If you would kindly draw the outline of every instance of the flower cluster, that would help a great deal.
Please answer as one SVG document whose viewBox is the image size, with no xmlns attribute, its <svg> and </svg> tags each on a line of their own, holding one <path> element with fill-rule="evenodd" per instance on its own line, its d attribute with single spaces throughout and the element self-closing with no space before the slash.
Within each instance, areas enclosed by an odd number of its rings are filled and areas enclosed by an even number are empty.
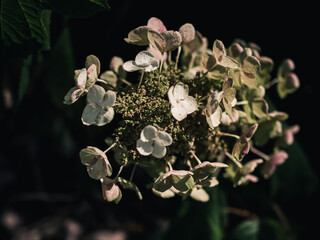
<svg viewBox="0 0 320 240">
<path fill-rule="evenodd" d="M 109 69 L 100 74 L 100 62 L 96 56 L 91 55 L 86 58 L 85 67 L 75 71 L 75 86 L 68 91 L 64 99 L 64 104 L 72 104 L 85 94 L 87 103 L 84 109 L 81 119 L 84 125 L 104 126 L 112 121 L 116 114 L 119 121 L 114 125 L 113 134 L 107 138 L 110 145 L 105 151 L 89 146 L 80 151 L 80 158 L 90 177 L 101 181 L 103 197 L 109 202 L 118 203 L 123 196 L 120 188 L 133 190 L 141 200 L 143 196 L 133 180 L 136 167 L 142 167 L 153 181 L 152 190 L 157 196 L 167 198 L 179 195 L 183 198 L 190 197 L 203 202 L 209 200 L 208 189 L 213 188 L 224 178 L 231 180 L 234 186 L 242 185 L 259 181 L 259 174 L 266 180 L 276 171 L 276 167 L 284 163 L 289 156 L 284 149 L 293 143 L 295 134 L 299 131 L 299 125 L 283 128 L 283 122 L 289 117 L 285 112 L 269 111 L 269 104 L 265 97 L 266 91 L 276 84 L 276 89 L 281 99 L 297 90 L 300 84 L 299 79 L 294 72 L 294 62 L 290 59 L 285 59 L 279 67 L 276 78 L 272 79 L 274 63 L 270 57 L 260 55 L 262 51 L 258 45 L 237 39 L 227 48 L 220 39 L 213 42 L 212 48 L 208 48 L 208 40 L 189 23 L 182 25 L 178 31 L 168 30 L 160 19 L 153 17 L 146 24 L 130 31 L 125 41 L 145 48 L 138 52 L 134 60 L 123 61 L 120 57 L 112 57 Z M 123 168 L 131 169 L 130 180 L 121 177 Z M 114 166 L 112 167 L 106 154 L 112 149 L 114 153 Z M 273 147 L 273 152 L 266 154 L 261 151 L 266 144 Z M 140 71 L 140 77 L 136 80 L 130 79 L 134 71 Z M 115 165 L 120 170 L 113 176 Z"/>
</svg>

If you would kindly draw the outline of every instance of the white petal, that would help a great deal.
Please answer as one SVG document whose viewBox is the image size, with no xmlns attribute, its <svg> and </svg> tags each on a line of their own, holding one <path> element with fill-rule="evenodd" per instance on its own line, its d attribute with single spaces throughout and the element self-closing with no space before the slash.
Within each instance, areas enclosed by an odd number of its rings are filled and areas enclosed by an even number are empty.
<svg viewBox="0 0 320 240">
<path fill-rule="evenodd" d="M 96 118 L 95 123 L 98 126 L 102 126 L 110 122 L 111 122 L 114 117 L 114 109 L 111 107 L 106 108 L 108 109 L 100 109 L 100 111 Z"/>
<path fill-rule="evenodd" d="M 100 109 L 97 105 L 93 103 L 88 103 L 90 104 L 87 104 L 83 111 L 81 119 L 84 125 L 90 125 L 94 124 L 98 115 L 100 111 Z"/>
<path fill-rule="evenodd" d="M 207 116 L 207 120 L 208 122 L 210 127 L 213 128 L 217 127 L 221 122 L 222 112 L 222 110 L 220 106 L 219 106 L 213 114 L 211 114 L 208 118 Z"/>
<path fill-rule="evenodd" d="M 64 98 L 64 102 L 62 103 L 70 105 L 71 104 L 78 100 L 79 96 L 80 98 L 81 96 L 84 92 L 83 90 L 78 88 L 79 87 L 72 87 L 67 93 Z"/>
<path fill-rule="evenodd" d="M 94 85 L 88 92 L 87 96 L 87 100 L 89 103 L 93 103 L 100 104 L 104 98 L 105 92 L 104 88 L 98 85 Z"/>
<path fill-rule="evenodd" d="M 116 99 L 116 92 L 109 90 L 105 93 L 104 98 L 102 104 L 102 106 L 110 106 L 108 107 L 114 106 Z"/>
<path fill-rule="evenodd" d="M 150 52 L 146 51 L 142 51 L 138 53 L 135 59 L 135 62 L 138 66 L 145 67 L 151 64 L 154 59 L 155 59 L 153 55 Z"/>
<path fill-rule="evenodd" d="M 136 71 L 142 69 L 141 67 L 137 66 L 137 65 L 134 61 L 130 60 L 132 61 L 128 61 L 123 64 L 123 67 L 125 71 L 130 72 Z"/>
<path fill-rule="evenodd" d="M 174 98 L 173 94 L 174 86 L 171 86 L 168 91 L 168 97 L 169 101 L 173 106 L 177 105 L 177 102 Z"/>
<path fill-rule="evenodd" d="M 160 143 L 161 144 L 164 146 L 168 146 L 172 144 L 172 137 L 167 133 L 163 131 L 158 131 L 157 136 L 156 142 Z"/>
<path fill-rule="evenodd" d="M 141 132 L 140 136 L 143 141 L 148 142 L 146 141 L 151 141 L 156 138 L 157 134 L 157 129 L 153 126 L 149 125 L 145 127 Z"/>
<path fill-rule="evenodd" d="M 171 111 L 171 112 L 173 116 L 176 120 L 180 121 L 186 118 L 187 116 L 187 112 L 185 108 L 180 106 L 180 104 L 179 104 L 175 106 L 172 106 Z"/>
<path fill-rule="evenodd" d="M 93 80 L 97 79 L 98 75 L 97 74 L 97 66 L 94 64 L 93 64 L 87 69 L 87 73 L 88 79 L 92 79 Z"/>
<path fill-rule="evenodd" d="M 188 96 L 189 90 L 189 89 L 188 85 L 181 83 L 183 82 L 178 82 L 174 87 L 173 94 L 175 99 L 178 100 L 184 99 Z"/>
<path fill-rule="evenodd" d="M 191 96 L 187 96 L 184 100 L 180 102 L 180 105 L 184 107 L 187 113 L 187 114 L 191 114 L 192 113 L 198 109 L 198 105 L 196 100 L 192 97 Z"/>
<path fill-rule="evenodd" d="M 148 65 L 145 69 L 146 72 L 150 72 L 156 70 L 159 66 L 159 62 L 158 60 L 154 58 L 151 62 L 150 65 Z"/>
<path fill-rule="evenodd" d="M 154 148 L 152 152 L 152 156 L 156 157 L 157 158 L 163 158 L 166 154 L 166 147 L 159 143 L 160 142 L 155 142 L 154 144 Z"/>
<path fill-rule="evenodd" d="M 75 77 L 76 86 L 79 88 L 84 89 L 86 84 L 87 78 L 87 73 L 86 68 L 82 68 L 84 69 L 76 70 L 74 72 L 75 74 L 74 79 Z"/>
<path fill-rule="evenodd" d="M 146 156 L 150 155 L 153 151 L 154 150 L 153 143 L 152 141 L 145 142 L 140 139 L 137 142 L 137 143 L 136 147 L 138 151 L 141 155 Z"/>
</svg>

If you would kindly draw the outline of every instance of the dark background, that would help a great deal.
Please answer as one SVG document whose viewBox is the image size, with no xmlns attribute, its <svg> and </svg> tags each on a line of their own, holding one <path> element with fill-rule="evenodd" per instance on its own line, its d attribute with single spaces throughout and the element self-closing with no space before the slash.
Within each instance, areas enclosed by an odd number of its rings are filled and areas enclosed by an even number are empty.
<svg viewBox="0 0 320 240">
<path fill-rule="evenodd" d="M 289 113 L 288 125 L 299 124 L 302 130 L 296 136 L 298 144 L 291 151 L 296 157 L 303 156 L 304 165 L 300 160 L 293 170 L 283 165 L 279 174 L 275 179 L 281 180 L 283 175 L 295 174 L 297 181 L 283 183 L 278 189 L 275 200 L 289 220 L 290 228 L 296 239 L 304 239 L 308 235 L 312 236 L 315 223 L 313 217 L 319 217 L 317 193 L 319 167 L 318 150 L 318 95 L 319 61 L 319 19 L 315 6 L 299 2 L 284 4 L 257 1 L 254 3 L 222 1 L 164 1 L 109 1 L 111 11 L 101 12 L 84 19 L 67 18 L 57 12 L 53 13 L 51 25 L 51 50 L 42 53 L 39 65 L 33 67 L 27 92 L 22 101 L 18 101 L 19 76 L 21 69 L 21 61 L 28 53 L 28 48 L 6 48 L 2 46 L 1 60 L 6 68 L 2 68 L 1 90 L 10 89 L 12 96 L 12 105 L 8 106 L 3 98 L 1 103 L 0 124 L 1 149 L 0 153 L 1 239 L 28 239 L 23 237 L 32 235 L 34 240 L 38 236 L 47 236 L 40 239 L 71 239 L 72 231 L 83 239 L 94 239 L 94 234 L 126 234 L 132 239 L 154 239 L 166 229 L 179 212 L 180 198 L 166 200 L 158 199 L 143 189 L 144 200 L 139 202 L 133 193 L 125 192 L 124 198 L 119 205 L 108 204 L 102 201 L 99 182 L 89 179 L 84 168 L 80 163 L 78 155 L 79 150 L 90 144 L 105 150 L 104 138 L 109 134 L 108 128 L 86 127 L 81 124 L 80 117 L 85 103 L 83 99 L 71 106 L 64 105 L 62 101 L 65 94 L 73 83 L 73 70 L 82 68 L 87 55 L 94 54 L 99 58 L 102 64 L 102 71 L 107 70 L 111 58 L 116 55 L 121 57 L 126 61 L 132 59 L 143 48 L 128 44 L 123 40 L 131 30 L 141 25 L 145 25 L 150 17 L 159 17 L 169 30 L 178 30 L 180 26 L 187 22 L 192 23 L 196 29 L 209 39 L 209 48 L 216 39 L 222 40 L 227 47 L 236 38 L 257 43 L 262 49 L 261 54 L 271 57 L 275 63 L 274 77 L 277 68 L 283 59 L 290 58 L 294 60 L 296 67 L 295 72 L 300 78 L 301 88 L 283 101 L 278 98 L 274 87 L 269 91 L 269 95 L 278 110 Z M 259 197 L 259 188 L 268 189 L 270 183 L 262 181 L 260 185 L 237 189 L 227 198 L 227 202 L 262 216 L 270 214 Z M 190 208 L 205 212 L 207 206 L 189 200 Z M 196 221 L 202 216 L 197 213 L 189 216 L 194 228 L 201 228 Z M 138 171 L 136 182 L 143 182 L 143 172 Z M 231 225 L 242 219 L 230 217 Z M 13 228 L 8 227 L 11 220 Z M 289 193 L 284 197 L 287 188 Z"/>
</svg>

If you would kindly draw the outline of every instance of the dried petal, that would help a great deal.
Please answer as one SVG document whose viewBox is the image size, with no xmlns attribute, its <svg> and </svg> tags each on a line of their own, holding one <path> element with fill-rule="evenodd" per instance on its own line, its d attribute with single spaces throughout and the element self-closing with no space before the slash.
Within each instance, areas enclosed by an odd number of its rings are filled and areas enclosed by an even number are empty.
<svg viewBox="0 0 320 240">
<path fill-rule="evenodd" d="M 195 38 L 195 29 L 193 25 L 189 23 L 185 23 L 187 24 L 182 25 L 179 30 L 179 32 L 181 35 L 182 39 L 182 43 L 186 43 L 189 42 Z"/>
<path fill-rule="evenodd" d="M 103 178 L 101 183 L 102 185 L 102 191 L 103 197 L 106 201 L 110 202 L 115 201 L 113 202 L 117 203 L 121 200 L 122 194 L 120 188 L 116 185 L 112 179 L 106 177 L 104 178 Z"/>
<path fill-rule="evenodd" d="M 146 156 L 150 155 L 153 151 L 154 150 L 153 143 L 151 141 L 145 142 L 140 139 L 137 142 L 137 143 L 136 147 L 138 151 L 141 155 Z"/>
<path fill-rule="evenodd" d="M 148 34 L 149 28 L 146 26 L 141 26 L 129 32 L 128 37 L 128 38 L 123 39 L 128 43 L 141 46 L 149 45 Z"/>
<path fill-rule="evenodd" d="M 91 55 L 87 56 L 85 63 L 85 65 L 86 69 L 90 69 L 89 68 L 93 63 L 95 66 L 95 72 L 96 70 L 95 74 L 99 75 L 100 73 L 100 67 L 101 65 L 99 59 L 94 55 Z"/>
<path fill-rule="evenodd" d="M 167 30 L 165 26 L 161 20 L 155 17 L 153 17 L 148 20 L 147 27 L 148 27 L 152 30 L 157 32 L 160 33 L 166 32 Z"/>
<path fill-rule="evenodd" d="M 145 127 L 141 132 L 140 136 L 142 141 L 151 141 L 156 138 L 157 134 L 157 130 L 154 126 L 150 125 L 149 125 Z"/>
</svg>

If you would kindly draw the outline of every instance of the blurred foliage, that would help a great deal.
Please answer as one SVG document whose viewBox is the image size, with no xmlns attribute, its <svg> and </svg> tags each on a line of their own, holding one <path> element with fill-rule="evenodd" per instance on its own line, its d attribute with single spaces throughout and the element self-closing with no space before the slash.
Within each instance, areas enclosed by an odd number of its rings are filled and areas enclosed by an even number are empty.
<svg viewBox="0 0 320 240">
<path fill-rule="evenodd" d="M 136 195 L 117 206 L 108 206 L 98 201 L 94 194 L 100 197 L 100 190 L 86 178 L 86 173 L 80 165 L 78 154 L 79 150 L 88 143 L 98 145 L 103 141 L 108 132 L 94 127 L 89 129 L 81 125 L 79 118 L 82 110 L 80 104 L 76 104 L 71 110 L 62 103 L 65 90 L 72 86 L 73 71 L 86 55 L 88 50 L 79 48 L 85 44 L 79 43 L 79 34 L 90 34 L 92 25 L 95 30 L 101 18 L 92 18 L 98 13 L 109 9 L 108 1 L 98 0 L 72 0 L 68 1 L 32 0 L 2 0 L 0 18 L 1 23 L 0 70 L 2 103 L 0 113 L 0 131 L 3 141 L 0 154 L 0 165 L 1 217 L 9 209 L 15 208 L 19 201 L 13 199 L 29 192 L 68 193 L 73 196 L 65 204 L 73 214 L 70 218 L 88 219 L 93 221 L 83 229 L 89 232 L 97 226 L 102 228 L 109 225 L 111 229 L 122 227 L 130 234 L 130 228 L 124 225 L 110 224 L 110 220 L 124 221 L 131 218 L 145 218 L 143 223 L 150 227 L 150 221 L 158 228 L 153 231 L 142 231 L 153 239 L 225 239 L 229 240 L 254 239 L 305 239 L 309 236 L 313 236 L 310 213 L 314 213 L 316 200 L 314 196 L 317 190 L 318 178 L 309 158 L 299 142 L 294 143 L 288 150 L 290 158 L 284 165 L 279 167 L 273 178 L 269 181 L 263 180 L 259 183 L 235 190 L 230 184 L 223 185 L 211 192 L 212 200 L 207 203 L 200 203 L 189 199 L 185 201 L 176 200 L 156 200 L 151 196 L 147 196 L 142 203 L 135 205 Z M 113 5 L 109 13 L 115 22 L 125 16 L 130 22 L 137 13 L 126 14 L 128 1 L 124 3 L 118 1 L 118 10 L 113 13 Z M 155 218 L 173 218 L 168 231 L 162 228 L 145 216 L 150 213 Z M 102 40 L 95 46 L 103 48 L 106 39 L 117 31 L 116 24 L 107 24 Z M 45 216 L 40 204 L 34 201 L 36 212 L 28 215 L 40 214 L 38 220 Z M 2 224 L 0 230 L 3 236 L 8 238 L 14 234 L 7 229 Z M 23 210 L 30 206 L 21 198 L 21 204 L 16 210 L 23 215 Z M 87 18 L 84 26 L 78 26 L 71 18 Z M 58 209 L 58 204 L 52 199 L 52 205 L 48 204 L 51 213 Z M 132 11 L 138 11 L 147 1 L 141 1 Z M 228 211 L 230 206 L 242 210 L 247 210 L 253 214 L 242 211 Z M 114 217 L 106 218 L 107 214 L 113 211 Z M 93 219 L 92 214 L 96 214 L 101 219 Z M 117 40 L 109 40 L 114 44 Z M 118 54 L 126 54 L 124 50 Z M 95 196 L 90 198 L 91 192 Z M 142 208 L 144 213 L 140 216 Z M 33 216 L 32 221 L 37 218 Z"/>
</svg>

